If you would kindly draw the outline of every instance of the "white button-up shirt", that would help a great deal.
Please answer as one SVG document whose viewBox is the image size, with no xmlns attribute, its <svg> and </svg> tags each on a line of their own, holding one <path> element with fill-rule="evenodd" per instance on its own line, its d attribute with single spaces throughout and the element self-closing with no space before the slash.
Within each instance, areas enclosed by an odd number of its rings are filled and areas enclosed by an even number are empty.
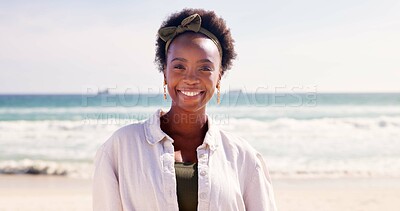
<svg viewBox="0 0 400 211">
<path fill-rule="evenodd" d="M 127 125 L 117 130 L 98 150 L 95 160 L 95 170 L 93 184 L 93 211 L 178 211 L 175 169 L 174 148 L 173 144 L 174 140 L 160 129 L 160 117 L 163 113 L 160 108 L 152 117 L 143 122 Z M 197 148 L 198 166 L 198 211 L 275 211 L 276 209 L 270 177 L 266 166 L 261 155 L 256 151 L 244 140 L 230 133 L 221 130 L 212 123 L 212 119 L 208 117 L 208 129 L 203 144 Z"/>
</svg>

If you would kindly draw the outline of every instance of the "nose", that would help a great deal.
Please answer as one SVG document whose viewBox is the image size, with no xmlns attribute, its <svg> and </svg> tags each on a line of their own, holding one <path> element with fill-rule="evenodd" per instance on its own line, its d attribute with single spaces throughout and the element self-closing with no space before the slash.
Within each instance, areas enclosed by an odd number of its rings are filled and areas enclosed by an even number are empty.
<svg viewBox="0 0 400 211">
<path fill-rule="evenodd" d="M 200 81 L 197 75 L 196 71 L 192 70 L 189 70 L 185 76 L 183 82 L 184 82 L 190 85 L 199 83 Z"/>
</svg>

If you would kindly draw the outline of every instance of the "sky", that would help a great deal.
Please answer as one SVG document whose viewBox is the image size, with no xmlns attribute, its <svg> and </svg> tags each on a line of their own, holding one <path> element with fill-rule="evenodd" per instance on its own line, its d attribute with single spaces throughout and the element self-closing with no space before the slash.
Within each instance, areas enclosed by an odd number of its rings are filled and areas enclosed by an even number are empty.
<svg viewBox="0 0 400 211">
<path fill-rule="evenodd" d="M 222 92 L 240 89 L 249 92 L 310 92 L 400 92 L 400 0 L 348 0 L 326 1 L 315 0 L 245 1 L 194 1 L 190 0 L 166 1 L 106 1 L 102 0 L 92 1 L 63 0 L 57 1 L 12 1 L 0 0 L 0 94 L 7 94 L 86 93 L 108 88 L 111 92 L 126 93 L 149 92 L 158 92 L 162 90 L 163 79 L 154 62 L 156 33 L 163 20 L 170 14 L 186 7 L 213 10 L 224 19 L 231 30 L 238 56 L 233 65 L 221 81 Z"/>
</svg>

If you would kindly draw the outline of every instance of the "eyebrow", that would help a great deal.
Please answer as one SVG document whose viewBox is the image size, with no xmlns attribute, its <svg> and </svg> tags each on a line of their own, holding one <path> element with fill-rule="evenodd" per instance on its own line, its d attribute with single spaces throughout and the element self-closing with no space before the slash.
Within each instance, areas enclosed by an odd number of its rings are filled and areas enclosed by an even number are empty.
<svg viewBox="0 0 400 211">
<path fill-rule="evenodd" d="M 176 58 L 175 58 L 170 61 L 172 62 L 176 60 L 178 61 L 187 62 L 187 60 L 183 58 L 178 58 L 180 57 Z"/>
<path fill-rule="evenodd" d="M 196 62 L 199 63 L 214 63 L 212 62 L 208 59 L 202 59 Z"/>
<path fill-rule="evenodd" d="M 196 62 L 197 63 L 214 63 L 208 59 L 202 59 Z M 178 60 L 177 61 L 187 62 L 187 60 L 183 58 L 178 57 L 173 59 L 172 58 L 171 62 Z"/>
</svg>

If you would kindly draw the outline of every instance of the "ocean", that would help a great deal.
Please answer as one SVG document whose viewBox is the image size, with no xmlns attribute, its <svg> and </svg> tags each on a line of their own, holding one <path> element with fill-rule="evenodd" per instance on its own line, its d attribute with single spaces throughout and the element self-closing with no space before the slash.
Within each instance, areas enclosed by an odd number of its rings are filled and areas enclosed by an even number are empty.
<svg viewBox="0 0 400 211">
<path fill-rule="evenodd" d="M 221 129 L 232 132 L 244 138 L 264 156 L 272 177 L 279 178 L 332 177 L 400 177 L 400 93 L 274 93 L 246 93 L 238 91 L 223 94 L 220 106 L 216 104 L 216 100 L 212 99 L 207 108 L 207 113 Z M 159 107 L 167 111 L 171 100 L 164 101 L 161 94 L 109 94 L 107 95 L 0 95 L 0 174 L 27 174 L 60 175 L 72 177 L 90 178 L 93 172 L 93 159 L 97 149 L 116 130 L 122 126 L 144 120 L 155 112 Z"/>
</svg>

